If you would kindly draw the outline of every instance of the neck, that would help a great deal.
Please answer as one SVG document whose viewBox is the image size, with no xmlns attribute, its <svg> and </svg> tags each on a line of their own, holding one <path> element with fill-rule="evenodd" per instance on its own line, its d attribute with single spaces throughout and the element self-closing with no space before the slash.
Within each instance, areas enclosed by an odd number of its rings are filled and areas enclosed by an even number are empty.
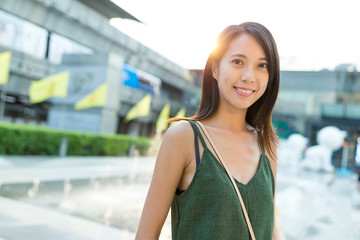
<svg viewBox="0 0 360 240">
<path fill-rule="evenodd" d="M 238 111 L 231 111 L 227 109 L 219 107 L 217 111 L 215 113 L 208 121 L 209 124 L 213 125 L 220 126 L 233 132 L 240 132 L 249 131 L 246 121 L 246 115 L 247 109 L 245 109 Z"/>
</svg>

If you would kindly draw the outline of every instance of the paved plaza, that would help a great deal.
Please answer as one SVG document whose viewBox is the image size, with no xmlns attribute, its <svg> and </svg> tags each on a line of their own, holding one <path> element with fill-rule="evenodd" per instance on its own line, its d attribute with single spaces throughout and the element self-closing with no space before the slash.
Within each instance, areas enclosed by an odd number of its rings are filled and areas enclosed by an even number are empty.
<svg viewBox="0 0 360 240">
<path fill-rule="evenodd" d="M 155 160 L 155 157 L 68 157 L 64 158 L 50 157 L 14 157 L 0 156 L 0 240 L 35 240 L 50 239 L 54 240 L 113 239 L 134 239 L 135 233 L 150 180 Z M 278 211 L 277 219 L 282 240 L 304 239 L 309 240 L 336 240 L 341 239 L 360 240 L 360 209 L 353 206 L 352 201 L 355 192 L 356 176 L 352 174 L 347 176 L 340 176 L 336 174 L 318 173 L 299 170 L 295 171 L 284 164 L 279 163 L 276 194 L 276 203 Z M 164 226 L 161 239 L 171 239 L 169 217 Z"/>
</svg>

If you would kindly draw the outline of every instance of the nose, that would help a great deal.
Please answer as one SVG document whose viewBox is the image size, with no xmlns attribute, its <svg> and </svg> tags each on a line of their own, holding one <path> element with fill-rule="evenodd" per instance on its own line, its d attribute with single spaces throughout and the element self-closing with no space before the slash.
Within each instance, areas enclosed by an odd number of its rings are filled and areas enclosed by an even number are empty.
<svg viewBox="0 0 360 240">
<path fill-rule="evenodd" d="M 241 80 L 242 81 L 246 82 L 251 83 L 255 82 L 255 77 L 254 70 L 249 66 L 245 68 L 244 69 L 242 73 Z"/>
</svg>

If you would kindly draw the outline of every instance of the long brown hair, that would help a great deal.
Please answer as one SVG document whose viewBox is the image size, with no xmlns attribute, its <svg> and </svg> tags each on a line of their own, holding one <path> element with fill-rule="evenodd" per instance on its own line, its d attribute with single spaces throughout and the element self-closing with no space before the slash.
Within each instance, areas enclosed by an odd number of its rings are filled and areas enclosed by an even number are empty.
<svg viewBox="0 0 360 240">
<path fill-rule="evenodd" d="M 279 89 L 280 73 L 279 58 L 276 44 L 272 35 L 268 29 L 259 23 L 251 22 L 246 22 L 239 25 L 230 25 L 222 31 L 217 40 L 217 45 L 208 58 L 203 74 L 202 89 L 202 94 L 199 106 L 197 112 L 194 116 L 185 118 L 173 118 L 168 121 L 173 122 L 181 120 L 193 120 L 195 121 L 208 119 L 216 112 L 219 105 L 219 91 L 217 82 L 214 78 L 212 72 L 212 67 L 214 63 L 219 63 L 233 40 L 241 33 L 246 33 L 252 35 L 258 42 L 261 46 L 268 60 L 269 81 L 266 89 L 263 95 L 252 105 L 248 108 L 246 116 L 246 122 L 259 131 L 262 136 L 265 148 L 273 158 L 275 156 L 274 147 L 279 143 L 272 125 L 271 116 L 277 97 Z"/>
</svg>

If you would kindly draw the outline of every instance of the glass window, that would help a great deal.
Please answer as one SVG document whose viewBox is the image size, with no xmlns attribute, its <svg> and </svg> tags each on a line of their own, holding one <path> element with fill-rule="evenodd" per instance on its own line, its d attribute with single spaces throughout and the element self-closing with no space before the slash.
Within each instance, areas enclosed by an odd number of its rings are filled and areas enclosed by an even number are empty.
<svg viewBox="0 0 360 240">
<path fill-rule="evenodd" d="M 38 58 L 45 58 L 47 43 L 48 31 L 45 29 L 15 16 L 0 10 L 0 45 L 1 45 L 7 48 L 17 50 Z M 92 49 L 52 32 L 50 41 L 49 60 L 56 64 L 60 64 L 63 53 L 72 53 L 91 54 L 94 52 Z"/>
<path fill-rule="evenodd" d="M 63 54 L 68 53 L 90 54 L 94 53 L 94 50 L 62 36 L 54 33 L 51 36 L 49 54 L 49 60 L 54 63 L 58 65 L 61 61 L 62 57 Z"/>
<path fill-rule="evenodd" d="M 40 58 L 44 58 L 46 50 L 47 34 L 46 30 L 36 25 L 2 11 L 0 11 L 0 44 L 10 49 L 14 49 L 28 54 Z"/>
</svg>

